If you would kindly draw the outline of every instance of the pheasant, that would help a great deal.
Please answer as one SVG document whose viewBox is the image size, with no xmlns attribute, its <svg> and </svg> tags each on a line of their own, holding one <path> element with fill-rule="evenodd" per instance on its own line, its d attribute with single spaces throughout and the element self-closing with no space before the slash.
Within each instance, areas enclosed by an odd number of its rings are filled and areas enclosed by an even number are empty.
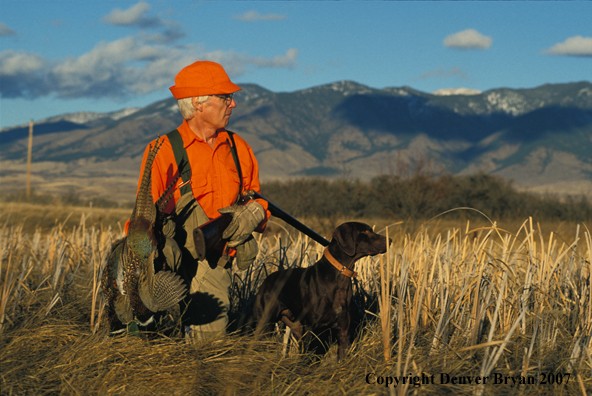
<svg viewBox="0 0 592 396">
<path fill-rule="evenodd" d="M 149 151 L 134 208 L 130 218 L 127 236 L 115 242 L 112 246 L 103 270 L 101 284 L 103 296 L 107 304 L 107 314 L 111 333 L 123 332 L 131 321 L 135 319 L 144 326 L 151 322 L 155 313 L 170 310 L 185 296 L 187 288 L 183 281 L 176 273 L 167 270 L 155 271 L 154 261 L 158 254 L 158 244 L 162 237 L 158 217 L 170 199 L 172 187 L 176 184 L 178 177 L 173 180 L 155 205 L 151 191 L 151 166 L 162 143 L 160 137 Z"/>
</svg>

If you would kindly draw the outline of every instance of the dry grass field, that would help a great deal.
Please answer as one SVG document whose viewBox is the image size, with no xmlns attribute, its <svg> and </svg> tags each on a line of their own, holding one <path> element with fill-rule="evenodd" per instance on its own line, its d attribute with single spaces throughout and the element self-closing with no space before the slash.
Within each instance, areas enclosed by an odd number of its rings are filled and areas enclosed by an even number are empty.
<svg viewBox="0 0 592 396">
<path fill-rule="evenodd" d="M 113 240 L 117 239 L 130 210 L 52 207 L 11 203 L 4 205 L 0 215 L 0 394 L 5 395 L 373 395 L 389 394 L 436 395 L 584 395 L 592 393 L 592 300 L 590 278 L 592 267 L 592 238 L 585 224 L 538 224 L 534 218 L 513 224 L 449 224 L 436 219 L 426 224 L 377 224 L 377 229 L 394 240 L 385 256 L 361 259 L 356 268 L 359 275 L 354 285 L 357 325 L 354 341 L 344 362 L 336 361 L 336 344 L 331 344 L 326 353 L 301 351 L 292 344 L 287 355 L 282 357 L 281 335 L 258 341 L 246 330 L 236 330 L 225 337 L 202 345 L 187 345 L 179 335 L 143 337 L 109 337 L 97 281 L 100 266 Z M 280 267 L 312 265 L 323 250 L 306 238 L 284 233 L 282 224 L 273 224 L 261 238 L 259 255 L 252 269 L 235 273 L 232 316 L 238 320 L 248 313 L 255 291 L 265 275 Z"/>
</svg>

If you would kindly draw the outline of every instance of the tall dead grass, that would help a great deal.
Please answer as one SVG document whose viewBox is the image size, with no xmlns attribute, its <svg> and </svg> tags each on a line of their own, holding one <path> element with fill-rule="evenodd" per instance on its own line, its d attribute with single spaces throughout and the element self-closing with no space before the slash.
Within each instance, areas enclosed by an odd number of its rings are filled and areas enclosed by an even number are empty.
<svg viewBox="0 0 592 396">
<path fill-rule="evenodd" d="M 336 362 L 336 345 L 331 344 L 326 355 L 292 350 L 285 358 L 278 339 L 258 340 L 239 326 L 246 323 L 257 288 L 266 275 L 280 268 L 311 265 L 322 255 L 322 248 L 306 238 L 287 236 L 284 231 L 261 239 L 257 263 L 247 271 L 235 273 L 232 292 L 234 332 L 226 337 L 198 346 L 187 345 L 180 337 L 161 336 L 147 341 L 136 337 L 108 337 L 98 286 L 98 269 L 112 241 L 121 233 L 99 225 L 88 226 L 89 218 L 82 214 L 76 226 L 58 224 L 48 231 L 25 232 L 22 225 L 5 224 L 0 233 L 0 391 L 3 395 L 82 394 L 174 395 L 249 394 L 291 395 L 314 394 L 431 394 L 482 395 L 515 394 L 585 394 L 592 391 L 592 299 L 590 289 L 592 241 L 588 228 L 578 225 L 571 235 L 543 234 L 533 219 L 528 219 L 515 230 L 505 230 L 495 224 L 473 229 L 469 223 L 436 233 L 423 228 L 414 233 L 401 232 L 403 225 L 393 225 L 382 231 L 394 240 L 385 256 L 362 259 L 357 265 L 358 277 L 354 284 L 356 337 L 344 362 Z M 491 377 L 487 384 L 441 383 L 447 377 Z M 504 378 L 536 378 L 536 384 L 493 383 L 497 373 Z M 540 384 L 541 378 L 552 373 L 554 384 Z M 413 384 L 421 375 L 433 381 Z M 396 377 L 401 382 L 385 386 Z"/>
</svg>

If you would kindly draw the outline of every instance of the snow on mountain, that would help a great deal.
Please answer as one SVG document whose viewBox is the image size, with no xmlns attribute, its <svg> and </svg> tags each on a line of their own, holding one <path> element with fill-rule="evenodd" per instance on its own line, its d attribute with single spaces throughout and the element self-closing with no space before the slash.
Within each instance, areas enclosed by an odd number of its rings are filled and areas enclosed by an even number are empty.
<svg viewBox="0 0 592 396">
<path fill-rule="evenodd" d="M 445 89 L 441 89 L 434 92 L 433 93 L 434 95 L 441 96 L 463 95 L 478 95 L 482 93 L 481 91 L 473 89 L 463 88 L 456 88 L 458 89 L 451 88 L 447 88 Z"/>
</svg>

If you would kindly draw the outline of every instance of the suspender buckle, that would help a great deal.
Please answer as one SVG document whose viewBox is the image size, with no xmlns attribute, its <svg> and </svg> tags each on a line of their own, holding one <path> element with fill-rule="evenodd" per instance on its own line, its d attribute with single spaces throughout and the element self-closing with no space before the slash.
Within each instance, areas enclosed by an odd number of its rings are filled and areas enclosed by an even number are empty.
<svg viewBox="0 0 592 396">
<path fill-rule="evenodd" d="M 177 189 L 180 189 L 188 184 L 192 184 L 192 182 L 193 181 L 190 180 L 186 181 L 182 183 L 177 186 Z"/>
</svg>

